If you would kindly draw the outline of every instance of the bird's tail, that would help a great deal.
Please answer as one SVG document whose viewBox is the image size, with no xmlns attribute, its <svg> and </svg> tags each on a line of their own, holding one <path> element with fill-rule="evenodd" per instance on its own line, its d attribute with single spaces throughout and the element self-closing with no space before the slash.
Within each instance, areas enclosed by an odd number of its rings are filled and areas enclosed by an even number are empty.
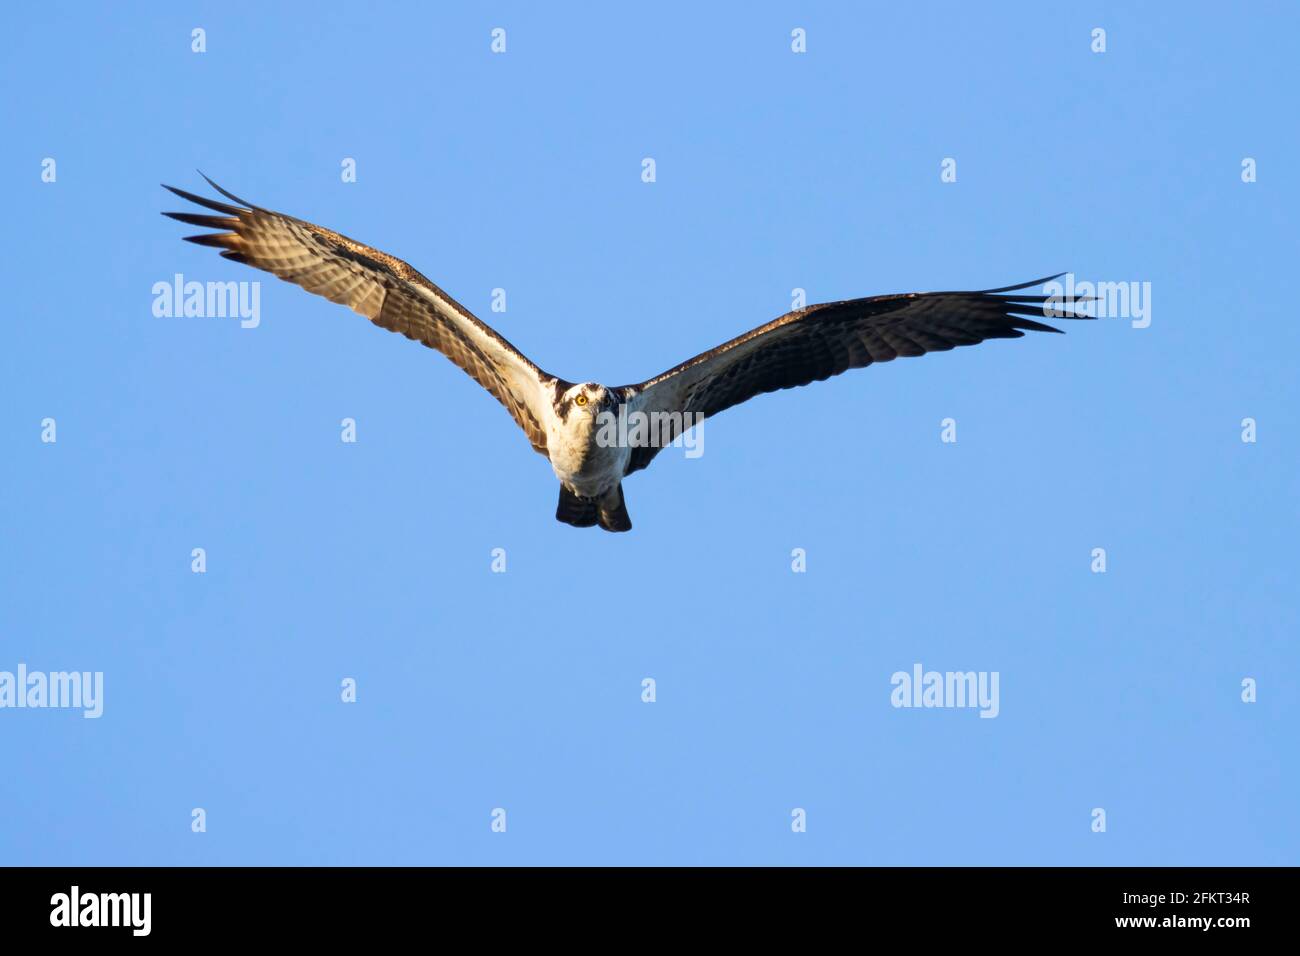
<svg viewBox="0 0 1300 956">
<path fill-rule="evenodd" d="M 632 526 L 626 509 L 620 484 L 599 499 L 581 498 L 561 484 L 556 516 L 558 521 L 578 527 L 588 527 L 599 525 L 602 529 L 613 532 L 629 531 Z"/>
<path fill-rule="evenodd" d="M 579 497 L 561 484 L 556 516 L 557 521 L 579 527 L 590 527 L 596 525 L 598 521 L 596 500 Z"/>
<path fill-rule="evenodd" d="M 632 524 L 626 507 L 622 490 L 620 483 L 598 501 L 598 518 L 600 527 L 604 530 L 612 532 L 623 532 L 631 530 Z"/>
</svg>

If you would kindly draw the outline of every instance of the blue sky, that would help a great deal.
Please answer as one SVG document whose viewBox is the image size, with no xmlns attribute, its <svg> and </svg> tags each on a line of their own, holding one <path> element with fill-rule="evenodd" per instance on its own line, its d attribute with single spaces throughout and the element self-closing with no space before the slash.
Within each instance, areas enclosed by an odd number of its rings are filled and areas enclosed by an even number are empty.
<svg viewBox="0 0 1300 956">
<path fill-rule="evenodd" d="M 658 5 L 588 15 L 575 5 L 304 4 L 30 8 L 10 19 L 3 46 L 8 303 L 0 361 L 0 670 L 103 672 L 103 717 L 56 709 L 0 709 L 0 864 L 1293 864 L 1297 862 L 1296 447 L 1300 332 L 1281 295 L 1295 256 L 1294 7 L 1100 4 Z M 910 290 L 988 288 L 1071 269 L 1081 279 L 1151 283 L 1150 327 L 1117 318 L 875 367 L 748 403 L 706 423 L 702 458 L 670 450 L 624 486 L 635 531 L 617 536 L 555 523 L 556 479 L 496 403 L 441 357 L 325 301 L 179 240 L 192 231 L 157 215 L 182 206 L 158 182 L 206 192 L 196 167 L 251 201 L 331 227 L 408 260 L 554 374 L 615 384 L 639 381 L 788 310 L 796 287 L 812 302 Z M 179 272 L 194 280 L 262 280 L 258 328 L 225 318 L 155 318 L 151 288 Z M 914 666 L 999 674 L 1000 713 L 891 707 L 891 675 Z M 507 312 L 490 312 L 492 289 L 506 289 Z"/>
</svg>

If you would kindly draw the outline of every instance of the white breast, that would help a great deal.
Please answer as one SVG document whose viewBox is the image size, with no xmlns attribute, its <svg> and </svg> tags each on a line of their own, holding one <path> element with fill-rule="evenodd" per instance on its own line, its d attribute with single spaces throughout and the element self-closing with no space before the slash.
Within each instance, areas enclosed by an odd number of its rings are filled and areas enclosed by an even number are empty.
<svg viewBox="0 0 1300 956">
<path fill-rule="evenodd" d="M 598 441 L 599 430 L 594 416 L 583 413 L 571 413 L 568 423 L 559 420 L 552 410 L 547 422 L 547 450 L 554 472 L 561 482 L 579 495 L 586 497 L 597 497 L 621 482 L 631 451 L 616 444 L 604 446 Z"/>
</svg>

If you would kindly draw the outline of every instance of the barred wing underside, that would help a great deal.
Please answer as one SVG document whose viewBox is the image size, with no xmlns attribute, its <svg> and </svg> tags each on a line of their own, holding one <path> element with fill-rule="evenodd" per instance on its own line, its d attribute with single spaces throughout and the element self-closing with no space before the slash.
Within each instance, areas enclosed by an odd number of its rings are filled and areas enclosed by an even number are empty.
<svg viewBox="0 0 1300 956">
<path fill-rule="evenodd" d="M 171 211 L 163 215 L 190 224 L 220 231 L 187 237 L 188 241 L 221 249 L 223 257 L 261 269 L 361 314 L 379 326 L 406 336 L 442 353 L 502 403 L 523 430 L 535 450 L 546 455 L 542 384 L 551 379 L 511 344 L 404 261 L 323 227 L 247 203 L 208 180 L 214 189 L 239 206 L 209 199 L 166 185 L 172 193 L 223 216 Z"/>
<path fill-rule="evenodd" d="M 682 413 L 687 423 L 711 416 L 762 393 L 806 385 L 857 368 L 903 356 L 917 356 L 998 338 L 1019 338 L 1027 331 L 1060 332 L 1035 318 L 1091 319 L 1077 311 L 1077 305 L 1090 299 L 1078 297 L 1066 300 L 1020 292 L 1060 277 L 1054 276 L 1018 285 L 984 291 L 895 294 L 815 305 L 780 317 L 641 384 L 623 387 L 627 397 L 639 396 L 638 407 L 647 412 Z M 663 446 L 634 448 L 626 474 L 645 468 Z"/>
</svg>

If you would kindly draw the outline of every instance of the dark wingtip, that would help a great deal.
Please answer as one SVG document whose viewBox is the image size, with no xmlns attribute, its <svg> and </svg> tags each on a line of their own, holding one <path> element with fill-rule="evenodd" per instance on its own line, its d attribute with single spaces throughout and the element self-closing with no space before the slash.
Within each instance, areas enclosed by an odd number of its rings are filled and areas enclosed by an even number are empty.
<svg viewBox="0 0 1300 956">
<path fill-rule="evenodd" d="M 1038 286 L 1059 278 L 1067 274 L 1066 271 L 1027 282 L 1000 288 L 980 290 L 983 294 L 999 293 L 1015 291 Z"/>
<path fill-rule="evenodd" d="M 197 235 L 181 237 L 186 241 L 199 245 L 224 249 L 230 248 L 230 242 L 238 239 L 233 233 L 206 233 Z"/>
<path fill-rule="evenodd" d="M 164 188 L 181 198 L 212 210 L 225 213 L 229 215 L 237 215 L 248 210 L 200 196 L 181 189 L 163 184 Z"/>
<path fill-rule="evenodd" d="M 227 198 L 249 208 L 258 208 L 252 203 L 233 194 L 220 186 L 204 173 L 200 170 L 196 170 L 203 179 L 213 188 Z"/>
<path fill-rule="evenodd" d="M 162 214 L 170 218 L 188 224 L 217 229 L 229 229 L 236 228 L 239 224 L 239 219 L 231 217 L 219 217 L 186 212 L 166 212 Z"/>
</svg>

